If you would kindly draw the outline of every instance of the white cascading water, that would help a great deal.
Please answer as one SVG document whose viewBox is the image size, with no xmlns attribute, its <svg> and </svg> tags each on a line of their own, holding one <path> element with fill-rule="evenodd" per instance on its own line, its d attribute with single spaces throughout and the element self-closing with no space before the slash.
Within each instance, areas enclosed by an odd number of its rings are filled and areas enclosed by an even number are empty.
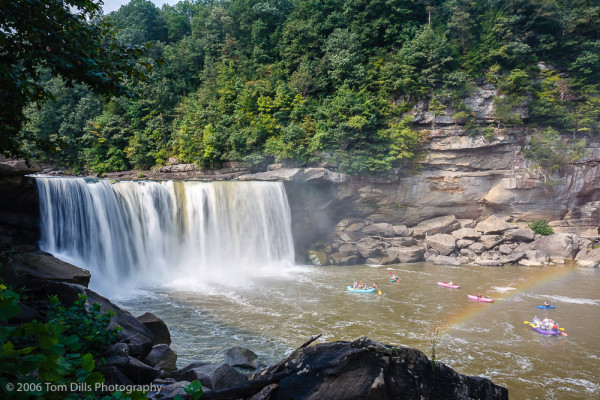
<svg viewBox="0 0 600 400">
<path fill-rule="evenodd" d="M 178 283 L 188 286 L 203 286 L 219 283 L 235 285 L 246 282 L 253 277 L 268 276 L 279 273 L 294 262 L 294 254 L 289 206 L 283 184 L 271 182 L 223 182 L 123 181 L 113 182 L 98 179 L 37 177 L 41 215 L 41 233 L 40 248 L 92 272 L 92 287 L 108 290 L 126 287 Z"/>
</svg>

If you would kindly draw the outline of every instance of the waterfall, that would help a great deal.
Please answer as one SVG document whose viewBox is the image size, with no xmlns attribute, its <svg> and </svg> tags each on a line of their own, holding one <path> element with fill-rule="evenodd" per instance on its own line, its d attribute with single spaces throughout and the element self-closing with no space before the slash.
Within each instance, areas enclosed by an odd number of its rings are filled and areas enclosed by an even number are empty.
<svg viewBox="0 0 600 400">
<path fill-rule="evenodd" d="M 216 282 L 238 284 L 257 276 L 268 276 L 293 264 L 294 258 L 290 212 L 283 184 L 270 182 L 235 182 L 111 181 L 100 179 L 37 177 L 41 215 L 41 233 L 40 248 L 52 254 L 92 272 L 92 283 L 107 287 L 142 286 L 178 281 L 193 285 L 204 285 Z"/>
</svg>

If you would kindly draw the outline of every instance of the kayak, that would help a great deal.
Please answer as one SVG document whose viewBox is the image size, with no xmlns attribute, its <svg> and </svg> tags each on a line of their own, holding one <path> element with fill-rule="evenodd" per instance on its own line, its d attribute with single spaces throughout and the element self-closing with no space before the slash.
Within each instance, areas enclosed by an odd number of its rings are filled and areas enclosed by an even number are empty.
<svg viewBox="0 0 600 400">
<path fill-rule="evenodd" d="M 448 282 L 437 282 L 438 285 L 444 287 L 450 288 L 454 288 L 456 289 L 460 287 L 459 285 L 447 283 Z"/>
<path fill-rule="evenodd" d="M 554 306 L 550 306 L 541 305 L 537 306 L 537 308 L 542 309 L 553 309 L 556 307 Z"/>
<path fill-rule="evenodd" d="M 548 335 L 552 335 L 556 336 L 557 335 L 561 335 L 561 333 L 559 330 L 555 330 L 551 329 L 549 330 L 543 329 L 537 325 L 530 323 L 530 326 L 537 332 L 541 334 Z"/>
<path fill-rule="evenodd" d="M 400 280 L 398 279 L 390 279 L 390 282 L 397 282 Z"/>
<path fill-rule="evenodd" d="M 493 302 L 494 300 L 494 299 L 486 297 L 478 298 L 477 296 L 469 295 L 467 297 L 472 300 L 474 300 L 484 302 Z"/>
<path fill-rule="evenodd" d="M 362 289 L 354 288 L 351 286 L 347 286 L 347 290 L 351 292 L 366 293 L 371 293 L 375 291 L 377 289 L 372 287 L 367 289 Z"/>
</svg>

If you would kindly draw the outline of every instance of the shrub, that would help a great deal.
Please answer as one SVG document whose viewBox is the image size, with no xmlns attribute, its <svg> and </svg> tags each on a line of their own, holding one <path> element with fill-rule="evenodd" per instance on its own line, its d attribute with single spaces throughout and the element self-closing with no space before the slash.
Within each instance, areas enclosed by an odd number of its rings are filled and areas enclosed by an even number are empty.
<svg viewBox="0 0 600 400">
<path fill-rule="evenodd" d="M 45 323 L 34 321 L 15 326 L 7 325 L 8 321 L 20 313 L 20 295 L 0 282 L 0 393 L 4 399 L 27 399 L 31 398 L 54 399 L 94 399 L 102 396 L 106 393 L 89 391 L 97 385 L 104 382 L 104 377 L 96 360 L 116 338 L 117 328 L 108 329 L 112 313 L 100 313 L 100 306 L 94 303 L 87 312 L 85 306 L 86 297 L 82 295 L 70 308 L 63 307 L 55 296 L 50 298 L 49 320 Z M 116 392 L 105 398 L 138 399 L 146 398 L 142 392 L 133 392 L 126 395 Z M 57 387 L 66 389 L 62 390 L 51 389 Z"/>
<path fill-rule="evenodd" d="M 535 234 L 539 234 L 545 236 L 547 236 L 554 233 L 553 229 L 549 226 L 548 222 L 543 218 L 535 220 L 534 220 L 527 224 L 532 229 Z"/>
</svg>

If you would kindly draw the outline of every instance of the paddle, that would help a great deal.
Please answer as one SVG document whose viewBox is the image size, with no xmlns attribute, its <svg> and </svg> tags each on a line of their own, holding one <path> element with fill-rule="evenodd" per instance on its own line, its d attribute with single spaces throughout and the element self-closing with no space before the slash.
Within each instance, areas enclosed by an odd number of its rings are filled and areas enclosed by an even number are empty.
<svg viewBox="0 0 600 400">
<path fill-rule="evenodd" d="M 524 321 L 525 325 L 526 324 L 534 325 L 532 321 Z M 557 328 L 561 331 L 564 331 L 564 328 Z M 565 336 L 567 336 L 566 333 Z"/>
</svg>

